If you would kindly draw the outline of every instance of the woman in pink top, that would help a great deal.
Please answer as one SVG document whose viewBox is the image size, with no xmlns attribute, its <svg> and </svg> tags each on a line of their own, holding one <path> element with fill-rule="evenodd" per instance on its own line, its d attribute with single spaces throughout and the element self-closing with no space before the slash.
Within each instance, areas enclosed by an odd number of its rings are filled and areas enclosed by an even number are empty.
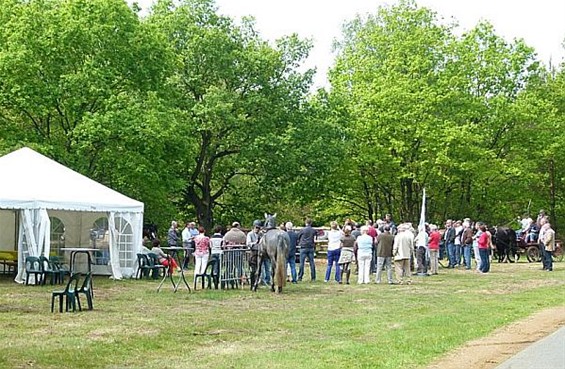
<svg viewBox="0 0 565 369">
<path fill-rule="evenodd" d="M 480 236 L 478 240 L 478 246 L 481 262 L 479 270 L 482 273 L 487 273 L 490 269 L 489 251 L 490 241 L 490 234 L 487 230 L 485 224 L 481 223 L 479 229 L 483 232 Z"/>
<path fill-rule="evenodd" d="M 431 272 L 434 276 L 438 274 L 439 254 L 439 247 L 441 236 L 436 225 L 432 224 L 430 227 L 430 234 L 428 243 L 428 247 L 430 255 L 430 266 Z"/>
<path fill-rule="evenodd" d="M 195 268 L 194 275 L 203 274 L 206 268 L 209 256 L 210 243 L 210 239 L 205 234 L 205 230 L 201 225 L 198 229 L 199 234 L 194 238 L 195 248 L 194 257 L 195 255 Z"/>
</svg>

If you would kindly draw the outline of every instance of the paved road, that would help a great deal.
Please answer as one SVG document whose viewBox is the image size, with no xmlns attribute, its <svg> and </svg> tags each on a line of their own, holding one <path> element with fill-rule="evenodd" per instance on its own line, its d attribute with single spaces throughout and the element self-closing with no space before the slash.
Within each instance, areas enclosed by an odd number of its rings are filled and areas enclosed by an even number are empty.
<svg viewBox="0 0 565 369">
<path fill-rule="evenodd" d="M 565 369 L 565 327 L 563 327 L 552 334 L 531 345 L 503 363 L 496 368 L 497 369 Z"/>
</svg>

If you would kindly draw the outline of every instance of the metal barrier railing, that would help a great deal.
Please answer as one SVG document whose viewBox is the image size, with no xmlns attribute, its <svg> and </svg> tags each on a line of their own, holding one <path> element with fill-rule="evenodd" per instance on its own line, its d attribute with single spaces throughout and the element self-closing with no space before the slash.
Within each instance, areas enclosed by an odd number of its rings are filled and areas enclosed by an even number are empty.
<svg viewBox="0 0 565 369">
<path fill-rule="evenodd" d="M 221 288 L 239 288 L 246 284 L 250 284 L 250 271 L 249 264 L 250 252 L 248 247 L 244 245 L 239 245 L 235 246 L 222 247 L 222 253 L 220 256 L 220 284 Z"/>
</svg>

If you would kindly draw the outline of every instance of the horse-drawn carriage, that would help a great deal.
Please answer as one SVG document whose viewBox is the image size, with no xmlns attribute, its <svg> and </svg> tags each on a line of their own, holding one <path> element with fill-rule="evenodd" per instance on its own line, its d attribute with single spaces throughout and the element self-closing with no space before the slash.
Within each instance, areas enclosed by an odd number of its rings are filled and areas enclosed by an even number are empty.
<svg viewBox="0 0 565 369">
<path fill-rule="evenodd" d="M 513 262 L 519 260 L 520 256 L 525 254 L 529 262 L 540 262 L 542 257 L 540 250 L 540 247 L 537 241 L 533 242 L 527 242 L 525 237 L 521 236 L 517 236 L 516 232 L 512 229 L 507 227 L 499 227 L 493 232 L 493 242 L 495 246 L 495 258 L 500 262 L 508 261 Z M 556 240 L 555 245 L 555 250 L 553 253 L 553 261 L 563 261 L 563 250 L 561 240 Z"/>
<path fill-rule="evenodd" d="M 542 257 L 539 246 L 538 242 L 530 242 L 526 243 L 523 239 L 517 239 L 517 248 L 516 253 L 518 260 L 521 254 L 525 254 L 529 262 L 540 262 Z M 562 261 L 564 256 L 563 253 L 562 243 L 561 240 L 556 240 L 555 245 L 555 250 L 552 255 L 554 261 Z"/>
</svg>

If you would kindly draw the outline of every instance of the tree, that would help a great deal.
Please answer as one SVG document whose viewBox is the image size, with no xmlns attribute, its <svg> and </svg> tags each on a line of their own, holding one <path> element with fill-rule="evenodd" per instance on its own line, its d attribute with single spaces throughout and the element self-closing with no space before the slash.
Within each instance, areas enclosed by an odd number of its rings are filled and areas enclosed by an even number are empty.
<svg viewBox="0 0 565 369">
<path fill-rule="evenodd" d="M 520 137 L 521 149 L 521 162 L 524 168 L 524 181 L 527 188 L 527 197 L 536 207 L 547 209 L 552 223 L 555 229 L 560 229 L 565 213 L 563 205 L 565 198 L 565 154 L 562 149 L 565 144 L 565 135 L 563 131 L 565 126 L 565 64 L 558 70 L 549 70 L 542 74 L 539 79 L 529 85 L 527 89 L 520 94 L 516 106 L 517 113 L 522 130 Z"/>
<path fill-rule="evenodd" d="M 23 143 L 34 147 L 76 170 L 118 190 L 147 202 L 166 206 L 169 195 L 165 184 L 158 177 L 159 170 L 166 166 L 163 145 L 174 132 L 161 123 L 159 100 L 152 91 L 161 89 L 170 64 L 169 54 L 161 41 L 123 0 L 22 1 L 12 0 L 3 2 L 0 12 L 0 129 L 5 148 L 15 148 Z"/>
<path fill-rule="evenodd" d="M 204 0 L 180 2 L 177 6 L 171 1 L 160 1 L 154 6 L 149 22 L 165 35 L 178 63 L 168 82 L 171 109 L 176 110 L 179 133 L 185 140 L 181 160 L 184 180 L 183 194 L 180 204 L 186 210 L 193 208 L 199 223 L 210 230 L 214 222 L 213 210 L 230 191 L 238 192 L 234 184 L 250 183 L 241 177 L 251 177 L 260 174 L 260 170 L 281 171 L 281 154 L 289 144 L 286 140 L 289 126 L 301 111 L 300 107 L 309 85 L 312 72 L 299 73 L 297 68 L 307 55 L 311 43 L 299 40 L 296 36 L 289 36 L 279 41 L 275 47 L 271 47 L 257 35 L 251 20 L 245 18 L 238 27 L 231 19 L 217 15 L 213 1 Z"/>
<path fill-rule="evenodd" d="M 445 91 L 439 83 L 446 59 L 446 47 L 451 37 L 449 27 L 436 25 L 435 14 L 426 9 L 419 9 L 412 3 L 402 2 L 399 6 L 380 8 L 375 16 L 369 15 L 366 19 L 358 18 L 348 24 L 344 30 L 344 39 L 339 45 L 340 52 L 335 66 L 331 73 L 332 93 L 340 96 L 338 100 L 347 102 L 350 121 L 346 122 L 354 142 L 349 155 L 352 159 L 354 183 L 359 186 L 347 195 L 355 199 L 361 193 L 366 204 L 367 216 L 371 219 L 384 212 L 398 212 L 401 218 L 416 219 L 419 192 L 429 180 L 430 164 L 439 153 L 441 137 L 445 124 L 438 112 Z"/>
<path fill-rule="evenodd" d="M 495 34 L 491 25 L 483 23 L 459 38 L 453 34 L 454 25 L 440 24 L 435 13 L 410 1 L 401 1 L 399 5 L 379 8 L 376 15 L 356 19 L 345 26 L 343 40 L 338 44 L 339 56 L 330 75 L 332 94 L 336 100 L 345 102 L 349 121 L 345 122 L 355 143 L 350 152 L 354 167 L 350 181 L 355 185 L 347 196 L 352 199 L 363 199 L 369 219 L 386 212 L 399 214 L 400 218 L 414 221 L 418 218 L 420 193 L 423 187 L 427 188 L 430 218 L 471 217 L 495 222 L 508 221 L 508 215 L 517 209 L 512 195 L 523 188 L 512 183 L 524 173 L 515 164 L 518 159 L 520 125 L 514 108 L 517 97 L 537 71 L 533 51 L 520 40 L 509 43 Z"/>
</svg>

